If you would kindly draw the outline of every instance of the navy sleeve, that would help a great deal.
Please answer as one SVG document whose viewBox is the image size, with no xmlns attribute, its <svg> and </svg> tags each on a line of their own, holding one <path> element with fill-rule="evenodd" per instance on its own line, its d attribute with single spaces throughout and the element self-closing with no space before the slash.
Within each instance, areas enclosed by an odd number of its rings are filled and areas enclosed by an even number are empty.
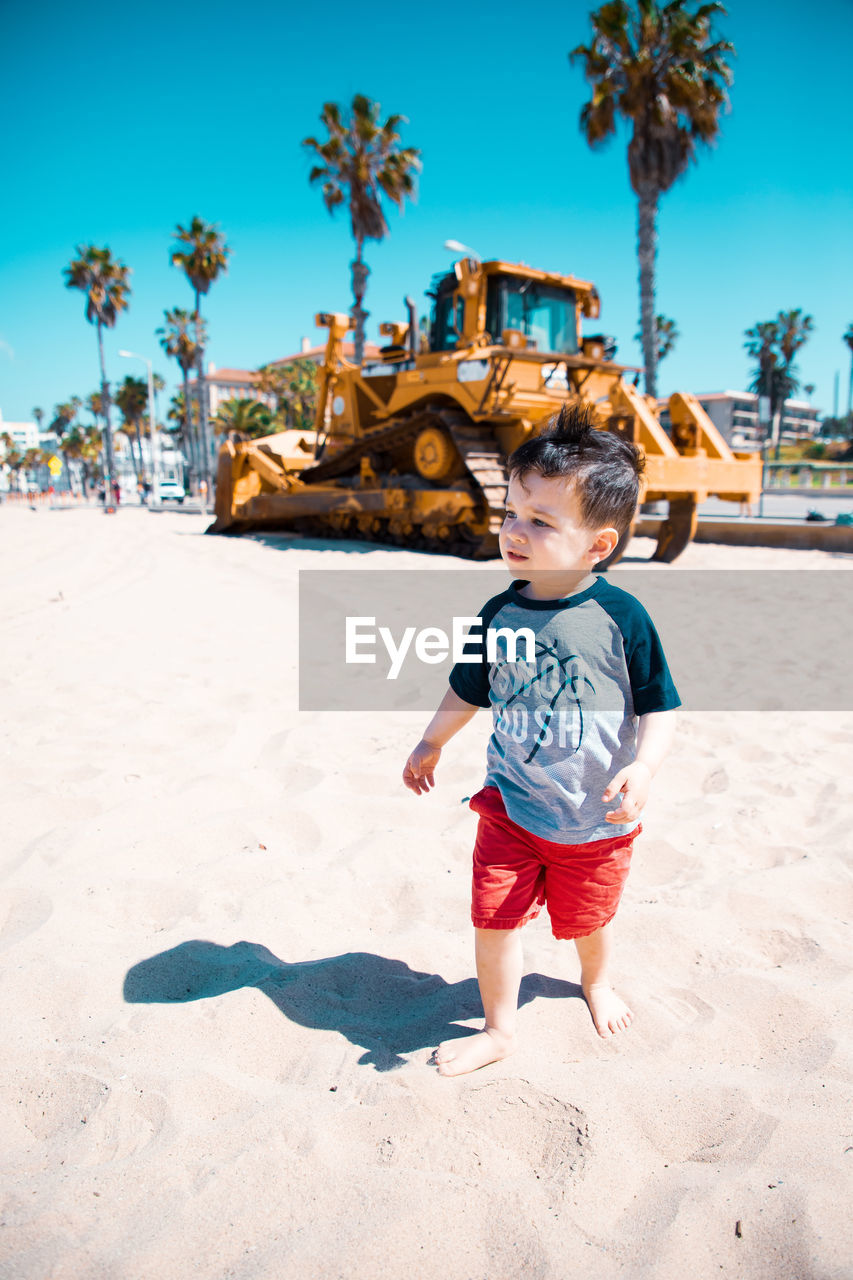
<svg viewBox="0 0 853 1280">
<path fill-rule="evenodd" d="M 465 652 L 476 660 L 456 663 L 451 670 L 449 680 L 451 688 L 463 701 L 478 707 L 490 707 L 489 665 L 487 661 L 486 633 L 496 613 L 508 598 L 508 593 L 504 592 L 488 601 L 478 614 L 481 624 L 477 634 L 472 630 L 465 644 Z"/>
<path fill-rule="evenodd" d="M 653 712 L 675 709 L 682 704 L 672 678 L 658 633 L 649 615 L 641 603 L 627 592 L 607 584 L 610 589 L 598 597 L 599 602 L 612 618 L 622 633 L 635 714 L 640 716 Z"/>
</svg>

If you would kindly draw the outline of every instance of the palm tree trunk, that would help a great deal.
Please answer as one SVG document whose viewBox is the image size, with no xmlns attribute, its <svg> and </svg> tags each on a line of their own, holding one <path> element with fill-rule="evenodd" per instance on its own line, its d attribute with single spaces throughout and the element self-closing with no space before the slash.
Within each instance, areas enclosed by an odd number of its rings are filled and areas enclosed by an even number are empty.
<svg viewBox="0 0 853 1280">
<path fill-rule="evenodd" d="M 647 188 L 639 195 L 638 218 L 638 246 L 641 331 L 645 373 L 645 390 L 647 395 L 656 396 L 656 369 L 655 326 L 654 322 L 655 304 L 656 221 L 658 194 L 655 188 Z"/>
<path fill-rule="evenodd" d="M 184 369 L 184 442 L 187 447 L 189 476 L 187 478 L 191 487 L 193 477 L 197 470 L 196 452 L 194 442 L 194 436 L 192 414 L 192 406 L 189 391 L 189 369 Z"/>
<path fill-rule="evenodd" d="M 853 347 L 851 347 L 851 360 L 850 375 L 848 389 L 848 395 L 847 418 L 850 419 L 851 413 L 853 410 Z"/>
<path fill-rule="evenodd" d="M 209 458 L 208 443 L 208 422 L 206 388 L 204 372 L 204 352 L 200 342 L 200 295 L 196 290 L 196 315 L 197 323 L 196 334 L 198 346 L 197 363 L 197 378 L 199 401 L 199 413 L 202 457 L 201 464 L 201 478 L 206 484 L 208 498 L 210 494 Z"/>
<path fill-rule="evenodd" d="M 145 472 L 139 421 L 137 419 L 134 424 L 139 462 L 139 467 L 137 473 L 137 486 L 139 486 Z"/>
<path fill-rule="evenodd" d="M 112 501 L 112 482 L 114 473 L 113 460 L 110 409 L 110 397 L 109 388 L 106 377 L 102 335 L 102 324 L 99 319 L 97 326 L 101 378 L 102 410 L 104 421 L 104 462 L 105 506 L 109 506 Z"/>
<path fill-rule="evenodd" d="M 363 240 L 356 239 L 357 251 L 356 257 L 351 264 L 354 305 L 351 313 L 355 322 L 354 329 L 355 362 L 360 365 L 363 361 L 365 340 L 365 322 L 370 313 L 363 308 L 362 303 L 366 290 L 367 278 L 370 272 L 368 266 L 362 260 Z"/>
</svg>

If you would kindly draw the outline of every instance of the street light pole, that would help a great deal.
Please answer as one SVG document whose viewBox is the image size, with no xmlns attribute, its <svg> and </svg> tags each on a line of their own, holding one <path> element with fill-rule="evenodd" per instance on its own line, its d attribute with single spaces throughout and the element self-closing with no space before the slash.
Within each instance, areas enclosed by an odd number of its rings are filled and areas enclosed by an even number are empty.
<svg viewBox="0 0 853 1280">
<path fill-rule="evenodd" d="M 153 385 L 152 362 L 139 354 L 124 350 L 119 350 L 118 355 L 125 358 L 134 358 L 142 361 L 147 368 L 149 413 L 150 427 L 151 477 L 151 496 L 152 504 L 158 500 L 157 485 L 158 460 L 157 431 Z"/>
<path fill-rule="evenodd" d="M 473 249 L 454 239 L 449 239 L 444 242 L 444 248 L 449 251 L 456 253 L 463 253 L 477 262 L 481 262 L 480 255 Z"/>
</svg>

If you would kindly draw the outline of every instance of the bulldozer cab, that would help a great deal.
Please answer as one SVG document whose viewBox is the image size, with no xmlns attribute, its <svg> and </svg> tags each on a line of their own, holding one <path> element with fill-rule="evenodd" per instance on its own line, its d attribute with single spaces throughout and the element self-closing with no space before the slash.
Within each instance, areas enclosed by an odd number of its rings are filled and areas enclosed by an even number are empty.
<svg viewBox="0 0 853 1280">
<path fill-rule="evenodd" d="M 574 287 L 544 278 L 543 273 L 525 273 L 524 269 L 499 262 L 479 263 L 464 259 L 454 271 L 435 277 L 430 292 L 433 302 L 430 324 L 430 351 L 447 351 L 479 342 L 484 345 L 510 345 L 546 353 L 575 355 L 581 350 L 579 294 Z"/>
</svg>

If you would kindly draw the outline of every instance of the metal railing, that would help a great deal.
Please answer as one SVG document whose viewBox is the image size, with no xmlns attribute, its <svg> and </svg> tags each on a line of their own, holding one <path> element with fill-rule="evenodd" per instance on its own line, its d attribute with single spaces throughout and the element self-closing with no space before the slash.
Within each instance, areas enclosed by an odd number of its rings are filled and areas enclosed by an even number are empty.
<svg viewBox="0 0 853 1280">
<path fill-rule="evenodd" d="M 766 462 L 764 466 L 764 476 L 763 487 L 767 490 L 838 490 L 853 489 L 853 462 L 846 463 L 810 461 L 798 461 L 796 462 Z"/>
</svg>

